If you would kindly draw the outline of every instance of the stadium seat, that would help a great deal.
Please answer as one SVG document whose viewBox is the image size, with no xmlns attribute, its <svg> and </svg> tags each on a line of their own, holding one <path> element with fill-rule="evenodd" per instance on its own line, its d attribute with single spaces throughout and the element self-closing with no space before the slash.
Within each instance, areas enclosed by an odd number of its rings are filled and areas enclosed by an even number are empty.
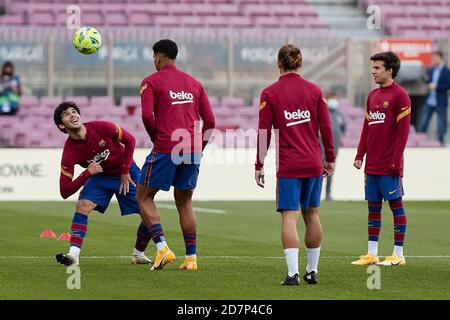
<svg viewBox="0 0 450 320">
<path fill-rule="evenodd" d="M 166 15 L 168 14 L 168 10 L 166 5 L 158 3 L 155 4 L 135 6 L 134 8 L 135 10 L 139 10 L 142 12 L 148 12 L 152 15 Z"/>
<path fill-rule="evenodd" d="M 53 109 L 57 107 L 63 100 L 61 97 L 55 96 L 49 97 L 51 96 L 44 96 L 42 97 L 41 98 L 40 105 L 44 107 L 44 108 L 48 108 Z"/>
<path fill-rule="evenodd" d="M 405 9 L 399 6 L 385 6 L 381 7 L 381 10 L 383 18 L 385 21 L 389 21 L 389 19 L 403 17 L 407 17 L 407 13 Z"/>
<path fill-rule="evenodd" d="M 415 6 L 419 5 L 419 0 L 396 0 L 395 3 L 401 6 Z"/>
<path fill-rule="evenodd" d="M 256 5 L 252 4 L 250 4 L 243 7 L 243 13 L 248 16 L 252 17 L 259 16 L 269 16 L 270 14 L 270 9 L 267 5 L 261 4 Z"/>
<path fill-rule="evenodd" d="M 258 16 L 253 19 L 254 25 L 260 27 L 270 27 L 275 28 L 279 26 L 280 24 L 280 22 L 278 18 L 276 17 L 270 17 Z"/>
<path fill-rule="evenodd" d="M 28 21 L 30 25 L 45 26 L 55 25 L 55 18 L 52 12 L 48 11 L 49 12 L 35 12 L 29 15 L 28 17 Z"/>
<path fill-rule="evenodd" d="M 147 26 L 152 24 L 152 20 L 151 15 L 145 12 L 133 12 L 129 14 L 129 21 L 130 25 L 137 26 Z"/>
<path fill-rule="evenodd" d="M 177 27 L 180 25 L 179 20 L 177 17 L 173 16 L 163 16 L 159 15 L 153 17 L 153 21 L 156 26 L 165 27 Z"/>
<path fill-rule="evenodd" d="M 27 108 L 28 107 L 37 107 L 39 104 L 39 100 L 37 97 L 33 96 L 23 96 L 21 97 L 20 98 L 20 106 L 23 107 Z"/>
<path fill-rule="evenodd" d="M 275 6 L 271 6 L 270 9 L 273 15 L 277 17 L 294 16 L 295 14 L 295 12 L 292 6 L 290 5 L 282 5 L 284 6 L 277 5 L 273 5 Z"/>
<path fill-rule="evenodd" d="M 303 19 L 298 17 L 282 17 L 278 20 L 280 21 L 280 25 L 284 26 L 288 28 L 305 28 L 306 26 L 306 25 Z"/>
<path fill-rule="evenodd" d="M 83 25 L 103 25 L 104 23 L 103 15 L 102 15 L 101 11 L 92 11 L 88 12 L 84 12 L 81 16 L 81 20 Z"/>
<path fill-rule="evenodd" d="M 129 24 L 127 16 L 125 12 L 123 11 L 108 11 L 108 10 L 103 12 L 104 19 L 105 25 L 118 26 L 124 26 Z"/>
<path fill-rule="evenodd" d="M 209 101 L 212 107 L 214 108 L 218 106 L 219 106 L 219 99 L 215 96 L 208 96 Z"/>
<path fill-rule="evenodd" d="M 230 1 L 226 0 L 208 0 L 209 3 L 218 4 L 222 4 L 227 3 Z"/>
<path fill-rule="evenodd" d="M 202 16 L 214 16 L 216 12 L 216 8 L 214 5 L 207 3 L 197 3 L 190 6 L 192 11 L 195 15 Z"/>
<path fill-rule="evenodd" d="M 250 27 L 252 26 L 252 22 L 249 17 L 241 16 L 232 16 L 228 17 L 228 24 L 232 27 L 241 28 Z"/>
<path fill-rule="evenodd" d="M 92 96 L 91 98 L 90 105 L 93 107 L 102 107 L 107 106 L 107 107 L 116 105 L 115 104 L 113 98 L 114 97 L 106 96 Z"/>
<path fill-rule="evenodd" d="M 429 7 L 430 14 L 434 17 L 436 18 L 449 19 L 450 17 L 450 7 L 438 6 L 440 7 Z M 445 20 L 444 21 L 445 23 Z"/>
<path fill-rule="evenodd" d="M 187 15 L 189 16 L 179 16 L 178 19 L 180 25 L 188 27 L 202 27 L 204 23 L 202 17 Z"/>
<path fill-rule="evenodd" d="M 437 30 L 441 30 L 442 29 L 442 25 L 441 22 L 433 19 L 427 19 L 421 18 L 423 19 L 417 19 L 417 23 L 419 24 L 421 29 L 425 31 Z"/>
<path fill-rule="evenodd" d="M 311 28 L 324 29 L 329 28 L 328 24 L 319 18 L 314 18 L 310 17 L 312 18 L 304 18 L 304 20 L 307 26 Z"/>
<path fill-rule="evenodd" d="M 89 105 L 89 101 L 87 97 L 85 96 L 67 96 L 69 97 L 65 97 L 64 101 L 72 101 L 76 103 L 79 107 L 86 107 Z"/>
<path fill-rule="evenodd" d="M 407 16 L 414 18 L 427 18 L 430 16 L 430 12 L 428 10 L 424 10 L 424 8 L 420 6 L 408 6 L 402 9 L 405 10 L 407 14 Z"/>
<path fill-rule="evenodd" d="M 314 7 L 313 7 L 309 5 L 295 5 L 297 6 L 293 6 L 293 11 L 296 16 L 305 17 L 318 17 L 318 15 Z"/>
<path fill-rule="evenodd" d="M 129 106 L 129 105 L 132 106 L 140 107 L 141 103 L 141 98 L 138 96 L 124 96 L 121 98 L 121 102 L 120 105 L 124 107 Z"/>
<path fill-rule="evenodd" d="M 219 15 L 226 16 L 236 16 L 240 14 L 240 10 L 238 6 L 234 4 L 218 4 L 216 7 L 216 11 Z"/>
<path fill-rule="evenodd" d="M 21 25 L 25 24 L 26 21 L 23 14 L 10 14 L 12 15 L 8 15 L 0 16 L 0 25 L 5 25 L 9 26 L 16 25 Z"/>
<path fill-rule="evenodd" d="M 170 4 L 167 6 L 167 10 L 170 15 L 188 15 L 192 12 L 192 8 L 191 5 L 187 4 Z"/>
<path fill-rule="evenodd" d="M 220 16 L 204 16 L 203 19 L 205 26 L 210 27 L 227 27 L 228 25 L 228 19 L 227 21 L 226 17 Z"/>
<path fill-rule="evenodd" d="M 239 97 L 223 97 L 221 101 L 221 104 L 226 107 L 240 107 L 244 106 L 244 99 Z"/>
</svg>

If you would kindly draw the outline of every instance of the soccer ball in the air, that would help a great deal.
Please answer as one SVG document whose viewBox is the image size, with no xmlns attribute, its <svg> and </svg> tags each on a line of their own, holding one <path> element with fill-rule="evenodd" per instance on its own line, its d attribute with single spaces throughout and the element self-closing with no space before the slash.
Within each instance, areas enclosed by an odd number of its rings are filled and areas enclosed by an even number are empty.
<svg viewBox="0 0 450 320">
<path fill-rule="evenodd" d="M 102 44 L 101 34 L 93 27 L 86 26 L 79 29 L 75 34 L 73 39 L 73 43 L 75 47 L 80 53 L 88 55 L 88 54 L 92 54 L 98 51 Z"/>
</svg>

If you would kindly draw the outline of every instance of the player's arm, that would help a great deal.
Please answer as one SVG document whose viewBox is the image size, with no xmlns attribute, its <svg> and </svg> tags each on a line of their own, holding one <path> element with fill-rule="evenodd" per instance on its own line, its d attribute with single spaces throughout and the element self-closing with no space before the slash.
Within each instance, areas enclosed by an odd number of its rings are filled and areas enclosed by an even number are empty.
<svg viewBox="0 0 450 320">
<path fill-rule="evenodd" d="M 333 136 L 331 119 L 326 101 L 321 93 L 318 100 L 318 107 L 317 112 L 318 116 L 319 128 L 321 137 L 324 147 L 325 156 L 324 171 L 324 175 L 329 176 L 334 173 L 335 159 L 335 153 Z"/>
<path fill-rule="evenodd" d="M 199 98 L 199 114 L 203 121 L 202 134 L 202 149 L 203 151 L 210 139 L 214 129 L 215 125 L 215 117 L 212 110 L 210 103 L 205 90 L 201 87 L 201 92 Z"/>
<path fill-rule="evenodd" d="M 397 135 L 393 138 L 395 139 L 394 146 L 394 153 L 391 161 L 390 168 L 391 174 L 396 176 L 400 174 L 400 166 L 402 162 L 403 156 L 404 151 L 406 146 L 410 128 L 411 114 L 411 102 L 409 96 L 405 93 L 400 96 L 396 103 L 395 110 L 396 108 Z"/>
<path fill-rule="evenodd" d="M 363 160 L 366 153 L 367 147 L 368 124 L 369 117 L 368 114 L 368 110 L 370 95 L 368 96 L 366 110 L 364 120 L 363 127 L 358 145 L 357 150 L 357 154 L 355 158 L 353 166 L 359 169 L 362 167 Z"/>
<path fill-rule="evenodd" d="M 123 144 L 124 146 L 123 162 L 121 170 L 121 174 L 129 174 L 130 169 L 133 162 L 133 156 L 135 148 L 136 141 L 133 135 L 126 130 L 117 125 L 114 125 L 114 139 Z"/>
<path fill-rule="evenodd" d="M 271 138 L 271 130 L 273 125 L 273 121 L 272 108 L 271 108 L 267 93 L 263 92 L 260 98 L 259 113 L 258 133 L 257 144 L 257 153 L 255 167 L 255 178 L 257 185 L 263 188 L 265 183 L 264 174 L 264 161 L 270 144 Z"/>
<path fill-rule="evenodd" d="M 99 123 L 102 127 L 102 132 L 108 135 L 115 141 L 117 141 L 124 145 L 124 153 L 122 157 L 121 174 L 121 184 L 119 190 L 119 194 L 127 194 L 129 191 L 129 187 L 130 183 L 135 186 L 137 185 L 132 181 L 130 173 L 130 169 L 133 162 L 133 156 L 135 148 L 135 139 L 133 135 L 124 129 L 114 123 L 108 122 Z"/>
<path fill-rule="evenodd" d="M 127 194 L 129 191 L 129 187 L 130 183 L 135 186 L 136 186 L 135 182 L 132 179 L 130 173 L 130 169 L 133 162 L 133 156 L 135 148 L 136 141 L 133 135 L 127 131 L 116 125 L 116 134 L 117 140 L 123 144 L 124 146 L 123 162 L 121 170 L 121 184 L 119 190 L 119 194 L 124 193 L 122 194 Z"/>
<path fill-rule="evenodd" d="M 60 185 L 60 193 L 62 198 L 66 199 L 75 193 L 85 184 L 89 177 L 103 171 L 99 164 L 94 162 L 89 165 L 87 169 L 80 174 L 75 180 L 74 178 L 74 163 L 70 159 L 68 153 L 63 153 L 63 157 L 61 162 Z"/>
<path fill-rule="evenodd" d="M 152 141 L 155 142 L 156 134 L 156 124 L 154 112 L 154 101 L 155 103 L 154 93 L 149 83 L 148 82 L 142 81 L 140 89 L 141 102 L 142 110 L 142 119 L 144 126 Z"/>
</svg>

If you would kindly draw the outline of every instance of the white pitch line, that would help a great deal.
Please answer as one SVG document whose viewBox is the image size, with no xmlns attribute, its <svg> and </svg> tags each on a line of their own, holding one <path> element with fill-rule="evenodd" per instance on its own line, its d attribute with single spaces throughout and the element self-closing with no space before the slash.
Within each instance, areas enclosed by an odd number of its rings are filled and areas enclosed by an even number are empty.
<svg viewBox="0 0 450 320">
<path fill-rule="evenodd" d="M 225 214 L 226 211 L 221 209 L 213 209 L 207 208 L 195 207 L 193 208 L 195 212 L 203 212 L 217 214 Z M 172 209 L 177 210 L 177 208 L 175 205 L 163 204 L 156 204 L 157 208 L 159 208 Z"/>
<path fill-rule="evenodd" d="M 268 256 L 267 257 L 261 256 L 200 256 L 199 259 L 284 259 L 284 257 L 280 257 Z M 55 256 L 0 256 L 0 259 L 53 259 Z M 81 258 L 86 259 L 127 259 L 131 256 L 81 256 Z M 438 256 L 405 256 L 405 258 L 419 258 L 442 259 L 450 259 L 450 256 L 445 256 L 442 255 Z M 360 256 L 324 256 L 319 259 L 352 259 L 357 258 Z M 382 258 L 385 256 L 378 256 Z M 299 257 L 302 258 L 307 258 L 305 257 Z"/>
</svg>

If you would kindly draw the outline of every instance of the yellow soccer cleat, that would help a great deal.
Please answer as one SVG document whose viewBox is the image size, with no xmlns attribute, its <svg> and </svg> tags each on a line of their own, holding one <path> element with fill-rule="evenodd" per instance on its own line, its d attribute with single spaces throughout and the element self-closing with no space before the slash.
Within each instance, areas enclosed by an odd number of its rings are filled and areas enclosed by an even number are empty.
<svg viewBox="0 0 450 320">
<path fill-rule="evenodd" d="M 182 264 L 179 268 L 181 270 L 197 270 L 197 258 L 195 257 L 187 257 L 189 258 L 185 258 Z"/>
<path fill-rule="evenodd" d="M 352 265 L 369 265 L 378 264 L 379 262 L 379 258 L 370 254 L 366 254 L 368 255 L 364 255 L 360 256 L 358 260 L 351 262 Z"/>
<path fill-rule="evenodd" d="M 385 257 L 384 261 L 378 263 L 378 265 L 389 266 L 403 265 L 402 266 L 406 265 L 406 261 L 404 257 L 397 256 L 395 255 L 391 255 L 393 256 L 389 256 Z"/>
<path fill-rule="evenodd" d="M 155 258 L 154 264 L 151 269 L 152 270 L 159 270 L 163 268 L 166 265 L 175 261 L 176 257 L 174 253 L 170 250 L 168 246 L 166 246 L 161 250 L 157 251 Z"/>
</svg>

